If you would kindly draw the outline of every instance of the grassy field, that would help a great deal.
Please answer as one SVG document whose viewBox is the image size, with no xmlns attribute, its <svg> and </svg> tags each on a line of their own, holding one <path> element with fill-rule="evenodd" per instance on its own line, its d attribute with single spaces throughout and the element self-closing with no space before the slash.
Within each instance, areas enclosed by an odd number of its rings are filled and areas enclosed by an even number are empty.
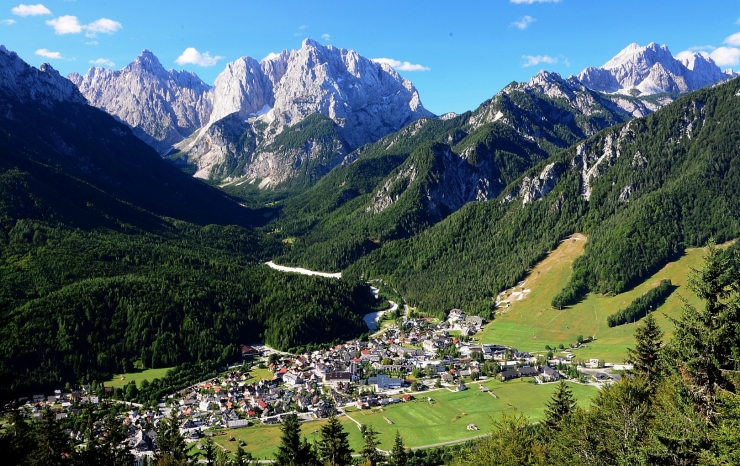
<svg viewBox="0 0 740 466">
<path fill-rule="evenodd" d="M 106 382 L 105 386 L 116 388 L 124 386 L 133 380 L 139 385 L 144 380 L 151 381 L 154 379 L 164 377 L 167 371 L 172 368 L 167 368 L 151 369 L 140 371 L 123 374 L 118 374 L 113 376 L 112 380 Z"/>
<path fill-rule="evenodd" d="M 390 449 L 397 429 L 408 447 L 414 447 L 464 439 L 487 433 L 491 431 L 491 419 L 497 419 L 501 412 L 516 409 L 529 417 L 532 422 L 543 419 L 545 405 L 555 390 L 557 384 L 534 385 L 526 379 L 503 382 L 495 380 L 483 382 L 497 397 L 479 391 L 477 384 L 469 385 L 470 389 L 463 392 L 451 392 L 447 390 L 436 390 L 418 398 L 415 402 L 402 403 L 372 410 L 348 409 L 348 414 L 358 422 L 372 426 L 379 433 L 380 449 Z M 255 426 L 247 428 L 228 430 L 226 434 L 215 438 L 216 443 L 234 452 L 240 439 L 247 443 L 245 449 L 258 458 L 271 458 L 279 443 L 280 431 L 278 426 Z M 362 441 L 357 424 L 350 419 L 342 416 L 341 421 L 349 436 L 351 447 L 357 451 L 361 448 Z M 590 386 L 570 384 L 574 394 L 581 405 L 587 406 L 598 391 Z M 315 421 L 302 424 L 302 432 L 311 442 L 319 438 L 319 428 L 326 421 Z M 478 425 L 479 431 L 467 431 L 468 424 Z M 231 442 L 227 440 L 232 434 L 236 440 Z M 427 396 L 432 397 L 433 403 L 427 402 Z M 394 424 L 389 424 L 383 417 L 390 419 Z"/>
<path fill-rule="evenodd" d="M 589 294 L 585 300 L 578 304 L 560 311 L 552 309 L 550 305 L 552 298 L 566 285 L 572 274 L 571 265 L 574 259 L 581 255 L 586 241 L 585 237 L 578 235 L 576 239 L 567 239 L 544 260 L 533 269 L 522 287 L 514 288 L 514 293 L 531 290 L 520 299 L 514 294 L 509 307 L 497 312 L 496 319 L 483 331 L 481 342 L 512 346 L 523 351 L 544 351 L 546 345 L 554 347 L 560 344 L 567 346 L 576 341 L 578 335 L 595 337 L 594 341 L 575 351 L 578 359 L 596 358 L 612 362 L 621 363 L 627 355 L 627 348 L 634 346 L 634 332 L 640 322 L 609 328 L 606 322 L 608 316 L 625 307 L 636 298 L 657 285 L 661 279 L 670 279 L 677 288 L 655 314 L 657 321 L 669 339 L 673 327 L 666 316 L 677 318 L 683 305 L 681 296 L 696 306 L 700 302 L 687 287 L 688 275 L 691 268 L 702 268 L 704 248 L 690 249 L 678 260 L 667 264 L 658 272 L 630 291 L 614 296 L 605 296 Z"/>
</svg>

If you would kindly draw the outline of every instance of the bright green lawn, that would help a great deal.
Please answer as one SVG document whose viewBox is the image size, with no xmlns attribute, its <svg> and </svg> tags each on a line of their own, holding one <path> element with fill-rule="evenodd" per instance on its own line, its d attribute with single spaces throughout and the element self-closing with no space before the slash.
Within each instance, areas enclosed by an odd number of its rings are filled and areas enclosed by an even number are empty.
<svg viewBox="0 0 740 466">
<path fill-rule="evenodd" d="M 171 367 L 167 368 L 151 369 L 141 371 L 123 374 L 123 380 L 121 374 L 114 375 L 113 379 L 106 382 L 105 385 L 112 388 L 122 387 L 132 381 L 132 380 L 139 384 L 144 380 L 151 381 L 154 379 L 164 377 Z"/>
<path fill-rule="evenodd" d="M 595 337 L 595 341 L 576 351 L 577 359 L 596 358 L 621 364 L 627 354 L 627 348 L 634 346 L 634 332 L 640 322 L 609 328 L 606 323 L 607 317 L 630 303 L 636 298 L 657 285 L 661 279 L 670 279 L 677 288 L 655 315 L 662 329 L 669 336 L 673 328 L 666 316 L 677 318 L 683 305 L 681 296 L 696 306 L 699 301 L 686 286 L 690 268 L 702 268 L 704 248 L 690 249 L 677 261 L 669 263 L 634 289 L 616 296 L 605 296 L 589 294 L 583 302 L 561 311 L 552 309 L 550 305 L 553 297 L 566 285 L 572 274 L 571 264 L 583 251 L 584 241 L 566 240 L 531 272 L 523 288 L 532 290 L 525 299 L 512 301 L 509 308 L 497 313 L 496 318 L 484 331 L 481 337 L 482 342 L 512 346 L 522 351 L 545 351 L 545 345 L 555 347 L 561 344 L 567 346 L 576 341 L 579 335 Z"/>
<path fill-rule="evenodd" d="M 361 423 L 371 425 L 379 433 L 380 449 L 390 449 L 397 429 L 408 447 L 414 447 L 464 439 L 490 432 L 491 419 L 498 419 L 502 411 L 516 409 L 527 416 L 531 422 L 542 420 L 545 405 L 556 388 L 556 384 L 536 385 L 524 379 L 505 382 L 495 380 L 483 382 L 499 397 L 494 397 L 489 393 L 480 393 L 477 384 L 469 385 L 470 389 L 463 392 L 452 392 L 443 389 L 431 391 L 425 396 L 420 396 L 415 402 L 401 403 L 375 410 L 348 410 L 350 416 Z M 278 426 L 255 426 L 227 431 L 226 435 L 216 437 L 216 442 L 234 452 L 240 438 L 247 442 L 245 449 L 258 458 L 272 457 L 279 443 L 280 431 Z M 571 384 L 572 391 L 581 405 L 587 406 L 598 391 L 595 387 L 576 384 Z M 361 448 L 362 443 L 357 424 L 343 416 L 341 422 L 350 435 L 350 444 L 355 451 Z M 318 431 L 325 421 L 317 421 L 302 424 L 302 432 L 311 441 L 319 437 Z M 468 424 L 476 424 L 480 431 L 467 431 Z M 227 441 L 229 435 L 234 435 L 236 442 Z M 433 397 L 434 403 L 427 403 L 427 396 Z M 394 423 L 388 424 L 384 416 Z"/>
</svg>

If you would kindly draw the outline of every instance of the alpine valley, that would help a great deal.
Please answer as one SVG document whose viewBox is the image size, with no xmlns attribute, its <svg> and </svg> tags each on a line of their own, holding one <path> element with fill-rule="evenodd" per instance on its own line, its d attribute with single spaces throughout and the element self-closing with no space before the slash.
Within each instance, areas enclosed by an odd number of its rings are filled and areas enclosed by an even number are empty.
<svg viewBox="0 0 740 466">
<path fill-rule="evenodd" d="M 665 45 L 629 45 L 601 68 L 590 67 L 569 78 L 543 69 L 526 82 L 513 82 L 469 112 L 436 116 L 424 108 L 417 89 L 390 66 L 348 50 L 305 39 L 298 50 L 285 50 L 261 61 L 245 56 L 227 64 L 211 87 L 192 72 L 166 70 L 148 49 L 119 71 L 97 68 L 64 78 L 49 65 L 34 68 L 0 45 L 0 302 L 4 308 L 0 330 L 0 369 L 4 399 L 70 384 L 101 382 L 134 368 L 178 367 L 204 374 L 239 358 L 239 345 L 261 342 L 281 351 L 308 352 L 369 335 L 363 316 L 404 302 L 416 314 L 443 321 L 453 308 L 491 322 L 481 338 L 486 339 L 504 311 L 500 297 L 530 275 L 567 237 L 586 237 L 587 243 L 543 312 L 528 319 L 549 321 L 548 312 L 573 311 L 590 296 L 620 296 L 641 286 L 660 287 L 631 310 L 609 320 L 640 329 L 634 322 L 662 304 L 672 285 L 647 280 L 691 249 L 740 237 L 740 79 L 730 70 L 724 72 L 705 54 L 676 60 Z M 341 274 L 340 279 L 280 272 L 263 264 L 269 262 Z M 737 367 L 721 367 L 722 389 L 733 393 Z M 575 317 L 562 338 L 572 343 L 587 333 Z M 642 386 L 625 376 L 632 400 L 656 393 Z M 735 283 L 720 287 L 718 301 L 737 304 Z M 740 276 L 730 248 L 720 253 L 732 277 Z M 736 331 L 717 346 L 740 341 Z M 668 315 L 680 334 L 679 314 Z M 540 464 L 563 464 L 557 455 Z M 370 284 L 380 289 L 380 299 L 372 295 Z M 673 403 L 665 393 L 656 403 Z"/>
</svg>

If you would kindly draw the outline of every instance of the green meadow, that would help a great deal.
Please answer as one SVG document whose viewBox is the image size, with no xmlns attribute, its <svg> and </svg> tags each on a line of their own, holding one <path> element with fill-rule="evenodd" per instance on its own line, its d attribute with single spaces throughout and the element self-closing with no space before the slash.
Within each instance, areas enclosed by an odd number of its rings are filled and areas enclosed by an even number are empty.
<svg viewBox="0 0 740 466">
<path fill-rule="evenodd" d="M 670 279 L 677 288 L 654 315 L 669 339 L 673 328 L 668 317 L 677 318 L 683 306 L 682 297 L 695 306 L 700 302 L 687 287 L 688 276 L 691 269 L 702 268 L 704 248 L 689 249 L 678 260 L 669 263 L 638 286 L 627 292 L 613 296 L 589 294 L 582 302 L 562 310 L 553 309 L 550 304 L 554 296 L 566 285 L 572 274 L 571 266 L 574 260 L 583 253 L 586 238 L 579 234 L 574 237 L 564 240 L 559 247 L 533 269 L 522 286 L 509 291 L 508 297 L 514 292 L 508 308 L 504 306 L 497 311 L 495 320 L 486 327 L 480 338 L 482 342 L 512 346 L 522 351 L 545 351 L 545 344 L 555 348 L 562 343 L 566 348 L 581 335 L 585 338 L 590 336 L 595 337 L 593 341 L 574 351 L 578 359 L 597 358 L 610 362 L 621 363 L 627 357 L 627 348 L 634 346 L 634 333 L 640 321 L 611 328 L 607 326 L 607 317 L 630 304 L 633 300 L 659 284 L 661 279 Z M 527 294 L 522 290 L 530 290 Z"/>
<path fill-rule="evenodd" d="M 155 379 L 164 377 L 171 367 L 166 368 L 150 369 L 127 373 L 114 375 L 112 379 L 106 382 L 105 381 L 105 386 L 115 388 L 122 387 L 132 381 L 136 382 L 137 386 L 144 380 L 151 381 Z"/>
<path fill-rule="evenodd" d="M 417 396 L 415 401 L 366 410 L 347 409 L 348 418 L 342 416 L 341 421 L 349 436 L 350 446 L 358 452 L 361 447 L 362 441 L 357 423 L 371 425 L 378 432 L 381 449 L 390 449 L 397 429 L 408 447 L 417 447 L 457 441 L 490 433 L 492 420 L 498 419 L 502 411 L 517 411 L 526 415 L 531 422 L 543 420 L 545 407 L 556 388 L 556 384 L 534 385 L 529 378 L 505 382 L 494 380 L 481 382 L 497 396 L 480 391 L 477 384 L 470 384 L 468 390 L 461 392 L 451 392 L 445 389 L 431 391 Z M 260 459 L 272 458 L 280 441 L 280 426 L 258 426 L 224 431 L 225 435 L 215 436 L 216 443 L 232 452 L 236 450 L 239 440 L 246 442 L 245 450 Z M 588 406 L 598 390 L 592 386 L 569 384 L 580 405 Z M 319 430 L 325 421 L 313 421 L 302 424 L 302 433 L 312 442 L 319 438 Z M 480 430 L 467 430 L 468 424 L 475 424 Z M 228 437 L 232 436 L 236 439 L 229 442 Z M 429 396 L 434 402 L 428 401 Z"/>
</svg>

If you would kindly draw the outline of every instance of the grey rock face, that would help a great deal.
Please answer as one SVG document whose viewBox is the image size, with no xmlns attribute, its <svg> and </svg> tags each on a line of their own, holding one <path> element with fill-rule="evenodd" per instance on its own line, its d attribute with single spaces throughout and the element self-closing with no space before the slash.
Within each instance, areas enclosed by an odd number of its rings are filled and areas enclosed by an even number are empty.
<svg viewBox="0 0 740 466">
<path fill-rule="evenodd" d="M 324 157 L 320 171 L 327 171 L 337 164 L 352 150 L 364 144 L 375 141 L 420 118 L 434 116 L 421 105 L 417 91 L 410 82 L 399 75 L 388 65 L 375 63 L 351 50 L 321 45 L 307 38 L 299 50 L 287 51 L 259 62 L 249 57 L 243 57 L 229 64 L 217 78 L 213 90 L 213 109 L 206 127 L 193 138 L 177 146 L 198 168 L 197 177 L 214 177 L 213 167 L 239 157 L 242 170 L 227 177 L 231 181 L 242 178 L 269 180 L 265 186 L 289 180 L 296 175 L 294 168 L 316 158 L 316 154 L 330 149 L 336 151 L 336 156 Z M 281 132 L 316 114 L 327 116 L 334 124 L 338 138 L 333 142 L 312 140 L 300 148 L 279 148 L 274 143 Z M 229 145 L 213 139 L 208 128 L 230 115 L 237 115 L 248 125 L 258 143 L 250 155 L 234 153 Z"/>
<path fill-rule="evenodd" d="M 563 168 L 561 164 L 554 162 L 545 167 L 538 177 L 526 177 L 522 180 L 519 195 L 522 199 L 522 204 L 525 205 L 543 197 L 553 189 L 563 172 Z"/>
<path fill-rule="evenodd" d="M 38 69 L 29 65 L 14 52 L 8 50 L 0 44 L 0 91 L 21 102 L 33 101 L 49 107 L 56 102 L 69 102 L 81 104 L 87 104 L 86 99 L 71 82 L 63 77 L 50 64 L 42 64 Z"/>
<path fill-rule="evenodd" d="M 93 106 L 97 107 L 116 117 L 131 127 L 136 135 L 163 154 L 169 152 L 175 144 L 188 137 L 207 122 L 212 110 L 212 101 L 210 87 L 191 72 L 171 70 L 167 71 L 150 51 L 144 50 L 132 63 L 119 71 L 115 71 L 104 68 L 92 68 L 83 76 L 73 72 L 69 77 Z"/>
<path fill-rule="evenodd" d="M 667 92 L 672 93 L 682 93 L 692 91 L 719 81 L 727 77 L 717 66 L 712 59 L 697 53 L 685 60 L 679 60 L 673 57 L 667 46 L 653 43 L 643 47 L 633 42 L 600 68 L 589 67 L 578 74 L 578 80 L 590 89 L 610 93 L 645 95 Z"/>
</svg>

